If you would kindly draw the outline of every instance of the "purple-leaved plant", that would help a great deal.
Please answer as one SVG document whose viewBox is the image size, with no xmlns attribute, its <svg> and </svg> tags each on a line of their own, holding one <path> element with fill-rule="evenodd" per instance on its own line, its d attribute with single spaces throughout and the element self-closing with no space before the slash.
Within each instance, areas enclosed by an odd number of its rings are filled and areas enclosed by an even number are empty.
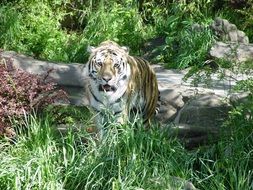
<svg viewBox="0 0 253 190">
<path fill-rule="evenodd" d="M 14 132 L 11 126 L 10 119 L 18 119 L 22 118 L 25 114 L 29 114 L 33 111 L 37 112 L 42 110 L 46 106 L 55 102 L 61 100 L 67 101 L 67 95 L 65 91 L 57 89 L 57 85 L 50 80 L 49 73 L 53 71 L 51 70 L 44 74 L 46 75 L 38 75 L 32 74 L 20 69 L 14 68 L 13 61 L 9 58 L 2 58 L 0 55 L 0 135 L 13 136 Z"/>
</svg>

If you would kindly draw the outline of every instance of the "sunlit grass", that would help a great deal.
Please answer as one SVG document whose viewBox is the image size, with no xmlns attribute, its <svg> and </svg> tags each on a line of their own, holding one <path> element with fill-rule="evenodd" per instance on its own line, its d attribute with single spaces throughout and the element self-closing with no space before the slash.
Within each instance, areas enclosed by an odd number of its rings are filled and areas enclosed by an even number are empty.
<svg viewBox="0 0 253 190">
<path fill-rule="evenodd" d="M 252 133 L 245 139 L 239 139 L 231 143 L 230 139 L 224 140 L 215 145 L 211 145 L 207 148 L 201 148 L 189 151 L 184 148 L 178 140 L 168 137 L 169 131 L 162 130 L 154 126 L 149 130 L 143 129 L 139 123 L 123 125 L 112 124 L 106 127 L 106 131 L 103 139 L 98 139 L 84 130 L 76 131 L 69 129 L 63 135 L 59 132 L 49 116 L 40 119 L 32 117 L 25 118 L 26 127 L 20 130 L 16 143 L 12 144 L 2 138 L 0 145 L 0 189 L 96 189 L 182 189 L 186 181 L 191 181 L 194 185 L 200 189 L 248 189 L 252 188 L 252 150 L 247 149 L 253 145 L 251 144 L 248 148 L 244 148 L 245 144 L 252 140 Z"/>
</svg>

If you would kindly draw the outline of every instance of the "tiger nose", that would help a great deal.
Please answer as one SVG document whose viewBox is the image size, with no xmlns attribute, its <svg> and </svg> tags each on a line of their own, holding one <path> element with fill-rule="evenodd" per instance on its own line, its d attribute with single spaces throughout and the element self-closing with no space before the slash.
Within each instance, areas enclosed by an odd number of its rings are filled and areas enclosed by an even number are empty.
<svg viewBox="0 0 253 190">
<path fill-rule="evenodd" d="M 103 78 L 103 80 L 107 82 L 111 80 L 112 78 L 112 76 L 110 75 L 105 75 L 101 78 Z"/>
</svg>

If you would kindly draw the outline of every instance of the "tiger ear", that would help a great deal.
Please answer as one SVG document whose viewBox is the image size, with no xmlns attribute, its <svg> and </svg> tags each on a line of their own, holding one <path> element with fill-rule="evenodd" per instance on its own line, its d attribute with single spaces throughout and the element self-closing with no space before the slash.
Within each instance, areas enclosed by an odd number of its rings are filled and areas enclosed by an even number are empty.
<svg viewBox="0 0 253 190">
<path fill-rule="evenodd" d="M 87 50 L 87 52 L 92 53 L 93 53 L 96 48 L 93 46 L 88 45 Z"/>
<path fill-rule="evenodd" d="M 123 46 L 121 47 L 125 52 L 126 53 L 128 54 L 129 52 L 129 48 L 127 46 Z"/>
</svg>

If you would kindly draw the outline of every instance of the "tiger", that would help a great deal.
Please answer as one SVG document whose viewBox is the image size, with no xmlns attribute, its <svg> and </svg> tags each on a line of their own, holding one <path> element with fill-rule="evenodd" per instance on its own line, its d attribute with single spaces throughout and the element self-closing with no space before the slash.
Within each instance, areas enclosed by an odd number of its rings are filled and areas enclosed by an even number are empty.
<svg viewBox="0 0 253 190">
<path fill-rule="evenodd" d="M 118 123 L 122 124 L 131 119 L 131 115 L 138 113 L 142 119 L 144 126 L 149 126 L 152 118 L 157 110 L 157 104 L 159 96 L 158 84 L 155 72 L 153 70 L 150 66 L 149 62 L 143 58 L 129 55 L 129 47 L 121 46 L 117 43 L 113 41 L 104 41 L 97 47 L 89 46 L 88 49 L 90 56 L 86 65 L 85 70 L 88 79 L 86 88 L 88 92 L 88 98 L 89 104 L 97 114 L 96 122 L 102 127 L 107 122 L 105 114 L 108 109 L 114 117 L 115 116 Z"/>
</svg>

